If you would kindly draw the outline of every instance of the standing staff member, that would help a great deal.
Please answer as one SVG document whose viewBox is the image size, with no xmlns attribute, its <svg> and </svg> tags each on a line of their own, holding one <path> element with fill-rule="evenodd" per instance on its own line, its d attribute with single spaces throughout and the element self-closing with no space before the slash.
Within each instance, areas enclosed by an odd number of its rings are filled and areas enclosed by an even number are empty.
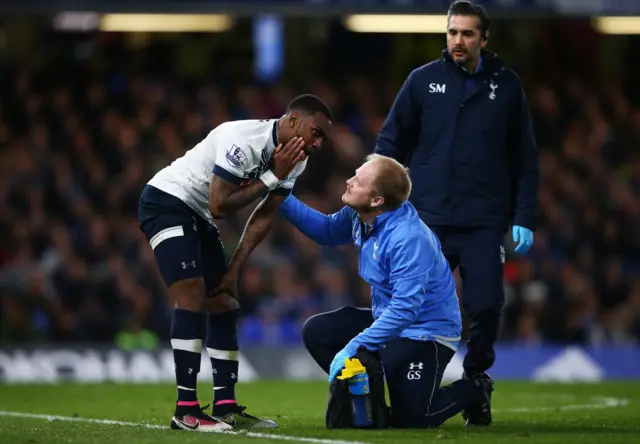
<svg viewBox="0 0 640 444">
<path fill-rule="evenodd" d="M 378 136 L 375 153 L 391 157 L 409 166 L 414 187 L 410 198 L 422 219 L 439 237 L 445 255 L 452 270 L 459 266 L 463 283 L 462 304 L 470 319 L 469 336 L 464 364 L 466 378 L 488 371 L 495 361 L 494 349 L 504 298 L 503 282 L 504 234 L 511 224 L 517 253 L 527 253 L 533 242 L 533 232 L 536 224 L 539 174 L 537 150 L 527 103 L 520 79 L 494 54 L 484 49 L 488 40 L 489 19 L 482 6 L 461 0 L 450 5 L 448 13 L 447 48 L 439 59 L 418 68 L 411 73 L 402 87 Z M 490 403 L 484 402 L 462 412 L 469 425 L 489 425 L 491 421 Z"/>
</svg>

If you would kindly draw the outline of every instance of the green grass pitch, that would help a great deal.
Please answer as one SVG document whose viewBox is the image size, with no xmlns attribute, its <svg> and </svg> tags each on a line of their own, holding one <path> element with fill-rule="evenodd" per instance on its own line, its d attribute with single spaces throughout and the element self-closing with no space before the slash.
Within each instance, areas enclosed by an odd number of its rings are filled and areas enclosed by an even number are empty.
<svg viewBox="0 0 640 444">
<path fill-rule="evenodd" d="M 280 429 L 253 433 L 213 434 L 170 431 L 168 427 L 175 400 L 175 389 L 170 384 L 128 385 L 122 384 L 0 385 L 0 443 L 33 444 L 84 443 L 98 444 L 113 443 L 123 444 L 134 443 L 162 444 L 169 443 L 247 443 L 308 442 L 322 444 L 383 443 L 466 443 L 491 444 L 542 443 L 583 444 L 640 443 L 640 382 L 624 382 L 593 384 L 540 384 L 497 381 L 494 396 L 494 426 L 484 430 L 466 430 L 459 416 L 452 418 L 442 427 L 434 430 L 332 431 L 324 429 L 324 410 L 328 384 L 320 382 L 260 381 L 237 385 L 240 403 L 248 406 L 251 413 L 274 420 L 280 424 Z M 211 386 L 199 386 L 199 396 L 203 404 L 209 403 L 212 393 Z M 30 417 L 20 416 L 14 412 L 29 413 Z"/>
</svg>

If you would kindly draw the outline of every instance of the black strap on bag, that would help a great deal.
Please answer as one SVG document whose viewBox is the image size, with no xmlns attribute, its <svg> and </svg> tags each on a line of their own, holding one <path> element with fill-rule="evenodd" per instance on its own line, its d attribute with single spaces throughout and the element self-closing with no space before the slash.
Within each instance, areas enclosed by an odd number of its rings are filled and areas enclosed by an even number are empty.
<svg viewBox="0 0 640 444">
<path fill-rule="evenodd" d="M 369 428 L 381 429 L 389 427 L 389 409 L 386 403 L 385 395 L 384 376 L 382 362 L 378 354 L 361 347 L 355 356 L 365 368 L 369 379 L 370 391 L 366 396 L 367 406 L 371 408 L 372 424 Z M 352 394 L 350 393 L 348 380 L 336 379 L 330 384 L 326 415 L 326 428 L 332 429 L 356 428 L 353 419 Z"/>
<path fill-rule="evenodd" d="M 330 383 L 328 400 L 326 414 L 326 427 L 329 429 L 338 429 L 353 428 L 353 417 L 351 403 L 351 397 L 347 380 L 340 380 L 336 378 Z"/>
</svg>

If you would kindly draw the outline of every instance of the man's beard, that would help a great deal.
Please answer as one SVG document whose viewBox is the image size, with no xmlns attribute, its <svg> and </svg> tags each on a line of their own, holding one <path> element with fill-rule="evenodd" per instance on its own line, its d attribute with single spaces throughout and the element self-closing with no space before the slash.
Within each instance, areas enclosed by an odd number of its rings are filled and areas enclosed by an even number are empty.
<svg viewBox="0 0 640 444">
<path fill-rule="evenodd" d="M 368 203 L 360 205 L 348 205 L 354 210 L 359 213 L 365 214 L 373 212 L 373 208 L 369 202 Z"/>
<path fill-rule="evenodd" d="M 453 60 L 455 64 L 459 65 L 457 66 L 462 66 L 468 63 L 469 59 L 468 54 L 465 52 L 463 52 L 461 57 L 457 58 L 456 57 L 452 57 Z"/>
</svg>

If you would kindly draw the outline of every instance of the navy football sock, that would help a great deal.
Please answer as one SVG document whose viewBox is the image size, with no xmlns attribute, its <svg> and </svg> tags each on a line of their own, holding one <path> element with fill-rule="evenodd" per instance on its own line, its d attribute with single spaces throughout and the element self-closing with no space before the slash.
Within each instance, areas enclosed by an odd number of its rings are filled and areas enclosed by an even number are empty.
<svg viewBox="0 0 640 444">
<path fill-rule="evenodd" d="M 214 385 L 214 405 L 236 404 L 235 393 L 235 385 L 238 379 L 238 370 L 239 366 L 238 357 L 237 320 L 240 311 L 232 311 L 227 313 L 217 314 L 208 314 L 206 322 L 206 345 L 212 366 Z"/>
<path fill-rule="evenodd" d="M 174 309 L 171 330 L 171 343 L 173 349 L 178 397 L 177 406 L 197 406 L 198 402 L 196 392 L 197 376 L 200 369 L 202 341 L 204 334 L 204 327 L 205 319 L 203 313 L 189 311 L 181 309 Z"/>
</svg>

